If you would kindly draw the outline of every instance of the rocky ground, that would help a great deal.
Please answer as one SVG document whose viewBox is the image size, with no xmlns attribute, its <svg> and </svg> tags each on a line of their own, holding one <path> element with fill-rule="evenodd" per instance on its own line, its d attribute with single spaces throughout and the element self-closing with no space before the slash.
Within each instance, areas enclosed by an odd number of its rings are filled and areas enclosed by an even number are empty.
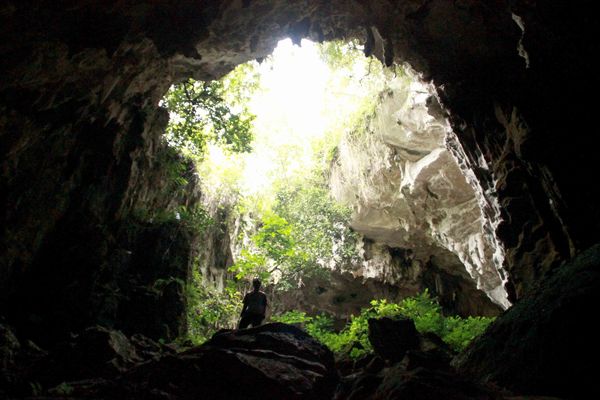
<svg viewBox="0 0 600 400">
<path fill-rule="evenodd" d="M 21 342 L 6 325 L 2 325 L 0 354 L 3 371 L 0 393 L 4 398 L 137 399 L 385 399 L 397 398 L 418 399 L 511 399 L 511 393 L 489 384 L 483 385 L 458 374 L 449 364 L 455 354 L 435 335 L 419 335 L 411 320 L 394 321 L 384 318 L 370 321 L 370 337 L 376 354 L 355 361 L 348 359 L 334 360 L 333 354 L 303 331 L 291 325 L 276 323 L 241 331 L 225 331 L 215 334 L 211 340 L 199 347 L 163 345 L 138 335 L 128 337 L 117 331 L 94 326 L 49 351 L 42 350 L 29 341 Z"/>
<path fill-rule="evenodd" d="M 299 328 L 279 323 L 238 331 L 220 331 L 202 346 L 161 344 L 139 334 L 127 336 L 119 331 L 98 326 L 90 327 L 50 348 L 42 349 L 32 342 L 19 337 L 6 321 L 0 319 L 0 398 L 141 399 L 462 399 L 551 399 L 539 395 L 581 399 L 599 398 L 594 366 L 599 357 L 592 325 L 599 298 L 597 288 L 600 284 L 600 245 L 593 247 L 545 278 L 528 296 L 497 318 L 487 331 L 460 354 L 455 354 L 435 335 L 418 333 L 411 320 L 369 319 L 369 337 L 374 349 L 373 355 L 357 360 L 334 356 L 329 350 Z"/>
</svg>

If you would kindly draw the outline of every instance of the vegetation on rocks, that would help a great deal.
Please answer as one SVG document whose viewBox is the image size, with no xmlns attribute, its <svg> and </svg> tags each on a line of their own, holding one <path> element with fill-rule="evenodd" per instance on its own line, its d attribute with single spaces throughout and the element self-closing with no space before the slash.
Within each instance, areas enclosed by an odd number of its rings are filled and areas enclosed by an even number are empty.
<svg viewBox="0 0 600 400">
<path fill-rule="evenodd" d="M 232 282 L 222 291 L 220 291 L 210 285 L 202 276 L 196 268 L 192 273 L 192 280 L 187 286 L 187 295 L 188 303 L 187 312 L 188 326 L 187 339 L 189 339 L 195 344 L 201 344 L 208 340 L 218 330 L 224 328 L 234 328 L 237 322 L 241 309 L 242 295 L 238 287 Z"/>
<path fill-rule="evenodd" d="M 418 331 L 422 333 L 430 332 L 439 336 L 456 351 L 462 350 L 476 337 L 482 334 L 494 318 L 484 317 L 473 317 L 463 318 L 456 316 L 445 317 L 438 302 L 427 290 L 416 296 L 406 298 L 398 303 L 390 303 L 384 299 L 371 301 L 371 306 L 363 309 L 359 315 L 353 316 L 342 331 L 336 332 L 333 328 L 333 319 L 325 315 L 308 316 L 303 312 L 293 310 L 271 319 L 275 321 L 302 325 L 311 335 L 331 349 L 336 354 L 347 354 L 353 358 L 359 358 L 373 351 L 368 336 L 368 318 L 378 318 L 382 317 L 397 318 L 403 317 L 412 319 Z"/>
</svg>

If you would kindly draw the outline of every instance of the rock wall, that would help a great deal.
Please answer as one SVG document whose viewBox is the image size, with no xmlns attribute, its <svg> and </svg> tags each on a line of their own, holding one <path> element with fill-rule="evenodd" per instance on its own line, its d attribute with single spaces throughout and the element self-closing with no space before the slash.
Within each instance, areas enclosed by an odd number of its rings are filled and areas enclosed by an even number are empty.
<svg viewBox="0 0 600 400">
<path fill-rule="evenodd" d="M 0 196 L 1 209 L 0 288 L 4 313 L 10 308 L 30 325 L 42 314 L 28 311 L 14 300 L 35 293 L 35 305 L 51 300 L 47 306 L 77 326 L 97 317 L 84 313 L 89 307 L 62 307 L 81 302 L 90 292 L 74 290 L 95 284 L 97 271 L 107 271 L 112 245 L 136 204 L 165 195 L 161 187 L 148 187 L 144 180 L 153 165 L 158 136 L 166 124 L 166 113 L 158 108 L 158 102 L 171 83 L 186 76 L 208 79 L 220 76 L 242 61 L 267 55 L 283 36 L 321 40 L 354 36 L 365 38 L 368 52 L 373 52 L 387 62 L 407 62 L 436 87 L 464 156 L 463 163 L 472 170 L 490 204 L 496 192 L 502 221 L 496 231 L 506 250 L 509 299 L 518 299 L 547 271 L 599 239 L 598 188 L 595 182 L 597 135 L 586 134 L 595 121 L 584 102 L 593 73 L 593 37 L 597 37 L 591 2 L 500 0 L 490 2 L 430 0 L 390 1 L 217 1 L 189 0 L 173 2 L 24 2 L 8 0 L 0 5 L 0 128 L 1 149 Z M 43 280 L 50 275 L 63 277 L 50 285 Z M 67 292 L 74 296 L 50 306 Z M 31 292 L 23 285 L 33 280 L 36 284 Z"/>
<path fill-rule="evenodd" d="M 600 295 L 597 289 L 600 284 L 600 246 L 596 244 L 537 283 L 532 291 L 518 303 L 495 321 L 485 334 L 473 342 L 467 349 L 455 359 L 454 363 L 465 376 L 473 376 L 487 382 L 493 382 L 514 391 L 526 394 L 540 394 L 565 398 L 586 398 L 597 397 L 600 393 L 594 367 L 600 354 L 598 347 L 590 344 L 596 342 L 597 330 L 590 325 L 590 316 L 597 314 L 597 305 L 600 300 Z"/>
<path fill-rule="evenodd" d="M 409 263 L 426 272 L 433 265 L 469 285 L 470 278 L 495 302 L 506 309 L 509 305 L 504 285 L 504 251 L 495 234 L 496 221 L 487 217 L 482 208 L 484 197 L 478 195 L 476 182 L 469 182 L 451 152 L 447 150 L 446 138 L 452 131 L 443 115 L 433 116 L 431 110 L 440 109 L 430 87 L 418 82 L 416 77 L 402 76 L 391 80 L 379 100 L 372 114 L 367 116 L 365 122 L 346 135 L 338 147 L 331 169 L 330 183 L 335 198 L 353 207 L 351 226 L 358 232 L 379 243 L 408 252 Z M 383 267 L 373 260 L 362 267 L 357 274 L 375 278 L 382 273 Z M 417 272 L 413 286 L 422 278 L 423 272 Z M 393 284 L 395 279 L 386 279 Z M 461 298 L 465 293 L 456 293 Z"/>
<path fill-rule="evenodd" d="M 232 250 L 235 246 L 235 240 L 234 221 L 232 221 L 231 212 L 228 206 L 209 206 L 209 215 L 211 215 L 212 222 L 203 233 L 199 240 L 200 244 L 198 262 L 198 267 L 201 274 L 209 283 L 219 290 L 223 290 L 226 280 L 232 278 L 227 270 L 234 262 L 234 258 Z"/>
<path fill-rule="evenodd" d="M 439 300 L 444 312 L 448 315 L 460 315 L 464 317 L 473 315 L 496 316 L 501 312 L 501 308 L 490 300 L 482 291 L 478 290 L 472 280 L 464 270 L 464 266 L 455 256 L 451 258 L 454 264 L 445 259 L 444 267 L 454 267 L 449 271 L 438 266 L 439 258 L 433 257 L 425 263 L 413 260 L 409 250 L 391 248 L 384 244 L 365 239 L 362 251 L 364 261 L 356 270 L 343 272 L 335 270 L 326 278 L 304 279 L 301 287 L 297 289 L 273 293 L 270 312 L 279 313 L 292 310 L 300 310 L 312 315 L 323 313 L 333 316 L 340 330 L 352 315 L 358 315 L 362 308 L 370 307 L 370 301 L 374 299 L 385 299 L 391 302 L 398 302 L 407 297 L 418 295 L 426 289 Z"/>
</svg>

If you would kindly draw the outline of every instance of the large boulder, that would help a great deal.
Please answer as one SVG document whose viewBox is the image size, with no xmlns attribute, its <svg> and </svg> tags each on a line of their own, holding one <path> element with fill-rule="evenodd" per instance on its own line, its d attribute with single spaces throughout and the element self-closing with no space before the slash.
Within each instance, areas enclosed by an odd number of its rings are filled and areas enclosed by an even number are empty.
<svg viewBox="0 0 600 400">
<path fill-rule="evenodd" d="M 490 400 L 498 400 L 504 398 L 495 391 L 450 372 L 420 368 L 409 371 L 405 370 L 399 365 L 395 365 L 381 374 L 381 382 L 374 392 L 372 396 L 364 398 L 374 399 L 400 399 L 423 400 L 443 399 L 448 400 L 465 400 L 469 399 Z"/>
<path fill-rule="evenodd" d="M 63 374 L 62 379 L 82 379 L 96 377 L 111 377 L 123 372 L 143 360 L 137 353 L 135 347 L 125 335 L 119 331 L 97 326 L 86 328 L 83 332 L 76 335 L 69 341 L 61 344 L 53 351 L 51 368 L 58 371 L 53 372 Z"/>
<path fill-rule="evenodd" d="M 402 360 L 408 350 L 413 350 L 418 348 L 420 340 L 413 320 L 406 318 L 396 319 L 392 319 L 384 317 L 379 319 L 371 318 L 368 321 L 369 328 L 368 335 L 370 341 L 376 354 L 385 360 L 389 360 L 393 362 L 397 362 Z"/>
<path fill-rule="evenodd" d="M 334 364 L 333 354 L 303 331 L 290 325 L 276 323 L 239 331 L 225 331 L 218 333 L 204 345 L 174 354 L 166 355 L 159 360 L 141 364 L 116 379 L 92 382 L 88 381 L 70 383 L 73 396 L 87 397 L 134 398 L 144 399 L 156 397 L 184 399 L 204 398 L 213 400 L 224 399 L 331 399 L 338 380 Z"/>
<path fill-rule="evenodd" d="M 595 326 L 600 300 L 600 245 L 596 245 L 557 270 L 537 285 L 535 289 L 494 322 L 483 335 L 474 341 L 469 348 L 455 359 L 455 365 L 464 373 L 508 388 L 524 394 L 563 396 L 569 398 L 599 398 L 600 388 L 597 382 L 597 365 L 600 358 L 600 351 L 597 344 L 598 332 Z"/>
<path fill-rule="evenodd" d="M 151 360 L 158 360 L 176 352 L 174 348 L 160 344 L 139 334 L 129 338 L 120 331 L 98 326 L 90 327 L 72 336 L 67 340 L 58 344 L 48 351 L 44 351 L 28 340 L 18 337 L 11 327 L 0 322 L 0 397 L 7 395 L 18 397 L 39 394 L 48 389 L 50 395 L 67 395 L 72 382 L 86 380 L 85 388 L 89 386 L 89 382 L 107 382 L 115 380 L 136 366 Z M 84 398 L 87 392 L 81 392 Z"/>
</svg>

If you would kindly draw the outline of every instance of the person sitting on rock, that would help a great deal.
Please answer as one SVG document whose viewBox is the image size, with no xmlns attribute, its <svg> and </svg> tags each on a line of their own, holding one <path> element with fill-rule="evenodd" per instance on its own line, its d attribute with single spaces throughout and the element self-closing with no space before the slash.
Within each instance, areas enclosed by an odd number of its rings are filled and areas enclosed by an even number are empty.
<svg viewBox="0 0 600 400">
<path fill-rule="evenodd" d="M 254 290 L 246 294 L 244 298 L 242 311 L 238 329 L 244 329 L 251 325 L 252 327 L 256 327 L 260 325 L 265 317 L 265 315 L 267 304 L 267 298 L 264 292 L 260 291 L 261 281 L 256 277 L 252 282 Z"/>
</svg>

